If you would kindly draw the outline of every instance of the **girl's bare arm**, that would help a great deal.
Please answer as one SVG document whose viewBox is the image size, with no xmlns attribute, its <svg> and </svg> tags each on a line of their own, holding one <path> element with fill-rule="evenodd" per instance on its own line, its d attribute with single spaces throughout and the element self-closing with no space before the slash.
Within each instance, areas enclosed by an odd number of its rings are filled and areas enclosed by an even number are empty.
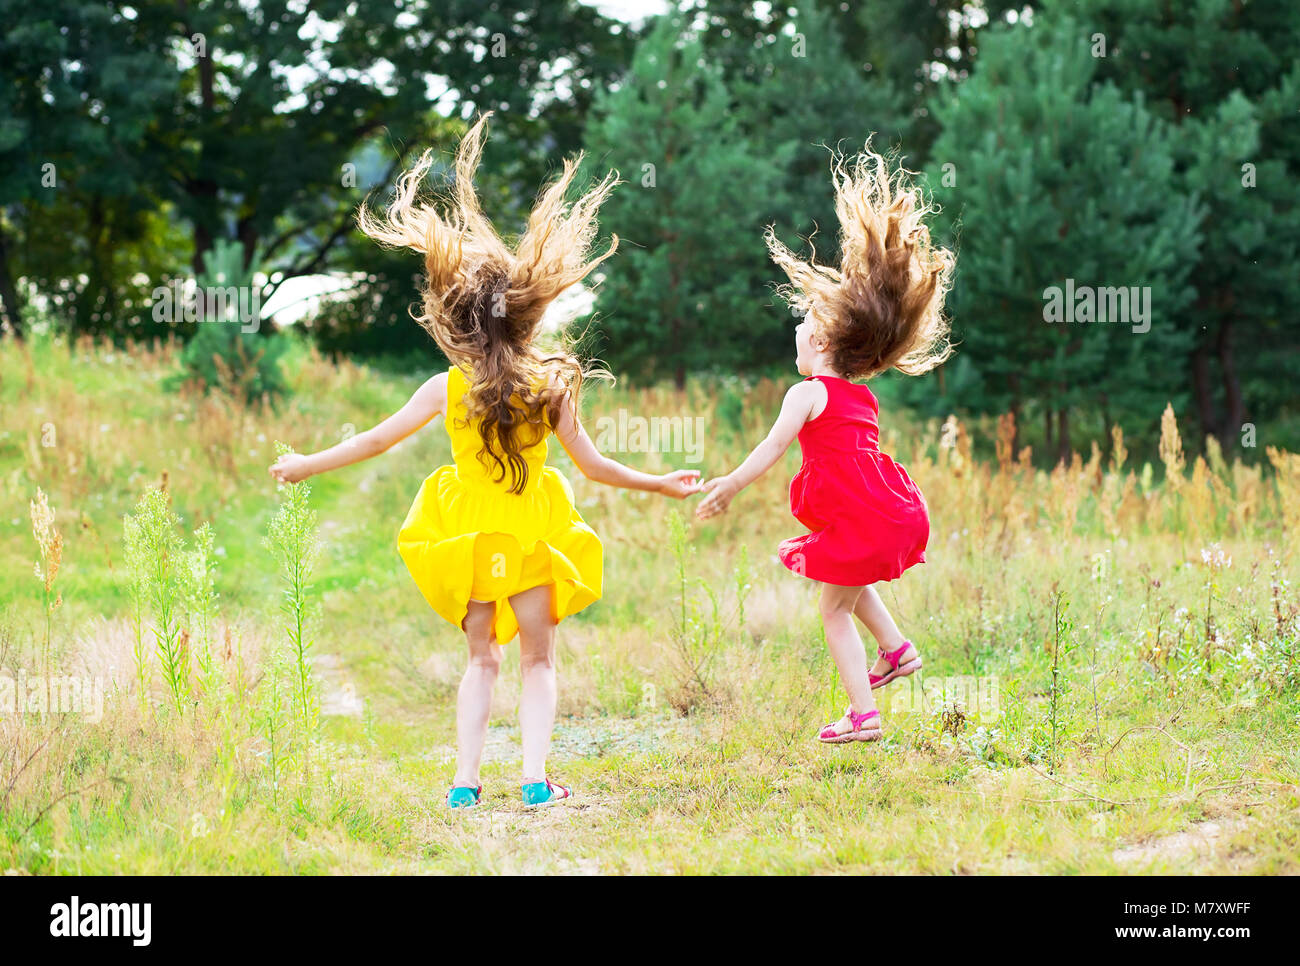
<svg viewBox="0 0 1300 966">
<path fill-rule="evenodd" d="M 819 397 L 820 386 L 814 382 L 802 382 L 796 384 L 786 393 L 779 416 L 765 439 L 757 445 L 741 465 L 729 474 L 706 481 L 700 488 L 709 495 L 697 506 L 696 515 L 703 520 L 724 512 L 734 497 L 773 466 L 784 454 L 810 416 Z"/>
<path fill-rule="evenodd" d="M 421 428 L 447 407 L 447 373 L 443 372 L 427 380 L 400 410 L 374 427 L 328 449 L 312 454 L 287 454 L 282 456 L 269 469 L 272 476 L 280 483 L 294 483 L 311 476 L 377 456 Z"/>
<path fill-rule="evenodd" d="M 554 431 L 557 437 L 574 463 L 587 478 L 599 483 L 621 488 L 654 492 L 680 499 L 699 491 L 699 471 L 681 470 L 662 475 L 652 475 L 628 467 L 600 453 L 582 425 L 571 405 L 566 400 Z"/>
</svg>

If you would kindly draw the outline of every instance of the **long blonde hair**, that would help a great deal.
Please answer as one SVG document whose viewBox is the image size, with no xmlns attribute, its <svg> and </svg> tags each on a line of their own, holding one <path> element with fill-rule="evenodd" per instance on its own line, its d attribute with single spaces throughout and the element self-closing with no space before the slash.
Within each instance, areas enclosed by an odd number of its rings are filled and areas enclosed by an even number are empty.
<svg viewBox="0 0 1300 966">
<path fill-rule="evenodd" d="M 427 151 L 397 180 L 394 198 L 381 216 L 361 206 L 356 219 L 362 232 L 386 247 L 408 247 L 425 254 L 421 313 L 415 318 L 431 335 L 448 359 L 466 373 L 470 384 L 465 396 L 468 423 L 476 421 L 483 441 L 479 459 L 498 470 L 498 480 L 509 478 L 511 492 L 522 493 L 528 481 L 528 466 L 520 451 L 540 440 L 557 421 L 561 405 L 575 405 L 584 377 L 606 374 L 597 369 L 588 370 L 567 347 L 546 353 L 535 344 L 544 311 L 561 291 L 584 278 L 617 250 L 617 235 L 602 254 L 588 257 L 597 231 L 597 212 L 619 180 L 613 171 L 571 203 L 564 198 L 577 173 L 582 156 L 564 160 L 562 172 L 539 194 L 524 231 L 511 250 L 482 212 L 474 186 L 474 176 L 481 158 L 487 113 L 463 137 L 456 154 L 454 183 L 439 207 L 420 200 L 421 183 L 433 163 L 433 151 Z"/>
<path fill-rule="evenodd" d="M 952 252 L 933 245 L 924 219 L 934 211 L 900 167 L 891 172 L 886 159 L 871 150 L 870 143 L 850 162 L 837 155 L 832 163 L 841 254 L 839 269 L 796 257 L 768 227 L 765 237 L 771 256 L 791 280 L 777 291 L 804 312 L 812 309 L 815 335 L 827 344 L 835 370 L 849 378 L 874 375 L 892 368 L 914 376 L 931 370 L 950 357 L 949 324 L 942 311 L 954 264 Z"/>
</svg>

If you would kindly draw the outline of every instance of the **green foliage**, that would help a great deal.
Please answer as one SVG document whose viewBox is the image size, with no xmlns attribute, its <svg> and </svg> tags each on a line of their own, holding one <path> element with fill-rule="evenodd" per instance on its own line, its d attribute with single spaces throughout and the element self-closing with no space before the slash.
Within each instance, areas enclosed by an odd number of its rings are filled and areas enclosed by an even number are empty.
<svg viewBox="0 0 1300 966">
<path fill-rule="evenodd" d="M 205 388 L 218 388 L 247 399 L 275 398 L 283 394 L 285 386 L 279 363 L 287 347 L 280 336 L 261 336 L 255 333 L 241 331 L 238 322 L 207 322 L 200 325 L 195 336 L 185 347 L 181 358 L 185 373 Z"/>
<path fill-rule="evenodd" d="M 310 744 L 316 733 L 320 715 L 320 702 L 311 668 L 310 653 L 313 645 L 310 628 L 312 613 L 311 585 L 313 569 L 319 548 L 317 514 L 309 507 L 310 484 L 302 482 L 280 486 L 283 497 L 279 508 L 270 523 L 265 544 L 277 560 L 283 585 L 282 611 L 286 620 L 284 628 L 290 659 L 288 665 L 290 698 L 305 775 L 310 771 Z M 277 443 L 277 456 L 292 452 L 291 448 Z"/>
<path fill-rule="evenodd" d="M 319 309 L 302 325 L 321 351 L 335 358 L 362 358 L 393 372 L 424 372 L 431 368 L 446 367 L 445 358 L 431 336 L 412 317 L 412 310 L 419 311 L 419 258 L 412 252 L 383 250 L 368 238 L 349 238 L 343 255 L 357 272 L 365 274 L 355 288 L 323 299 Z"/>
<path fill-rule="evenodd" d="M 783 192 L 770 196 L 754 194 L 747 201 L 763 223 L 773 223 L 784 241 L 795 246 L 798 237 L 813 238 L 825 259 L 834 260 L 837 226 L 830 175 L 832 150 L 852 154 L 873 136 L 877 151 L 902 144 L 910 155 L 918 148 L 905 137 L 911 123 L 903 93 L 896 84 L 881 74 L 865 72 L 846 47 L 836 13 L 810 3 L 801 10 L 793 10 L 785 30 L 741 50 L 734 68 L 735 114 L 759 154 L 779 156 L 783 150 L 789 153 L 783 167 Z M 782 362 L 789 356 L 789 332 L 780 328 L 781 340 L 773 346 Z M 769 263 L 768 276 L 779 280 L 781 274 Z M 757 239 L 745 239 L 747 247 Z"/>
<path fill-rule="evenodd" d="M 170 107 L 180 95 L 181 75 L 163 51 L 177 38 L 173 29 L 165 41 L 142 46 L 133 39 L 137 28 L 115 5 L 62 0 L 38 5 L 0 0 L 0 197 L 0 299 L 5 319 L 20 332 L 22 311 L 30 296 L 17 281 L 24 278 L 46 302 L 51 312 L 77 332 L 126 334 L 143 313 L 151 282 L 175 263 L 175 245 L 182 235 L 164 201 L 165 182 L 170 180 L 145 144 L 172 120 Z"/>
<path fill-rule="evenodd" d="M 673 18 L 662 18 L 637 49 L 629 76 L 622 86 L 598 97 L 587 140 L 589 154 L 597 166 L 617 168 L 628 180 L 603 209 L 604 223 L 617 226 L 623 246 L 599 292 L 601 353 L 615 368 L 645 380 L 670 376 L 683 386 L 687 370 L 743 364 L 750 356 L 757 326 L 754 298 L 768 276 L 766 255 L 760 238 L 764 220 L 752 200 L 780 195 L 783 169 L 791 157 L 794 145 L 783 145 L 773 153 L 759 154 L 742 131 L 721 69 L 706 61 L 702 43 Z"/>
<path fill-rule="evenodd" d="M 1084 26 L 1067 16 L 986 32 L 973 76 L 941 96 L 934 110 L 943 127 L 927 167 L 934 196 L 944 208 L 943 225 L 960 254 L 949 306 L 960 353 L 971 364 L 961 372 L 961 398 L 938 400 L 937 407 L 959 405 L 980 412 L 1024 412 L 1031 401 L 1044 414 L 1062 455 L 1071 447 L 1068 418 L 1071 412 L 1101 410 L 1108 422 L 1152 421 L 1167 399 L 1186 399 L 1185 376 L 1176 366 L 1152 366 L 1152 359 L 1186 359 L 1195 339 L 1194 325 L 1185 312 L 1195 295 L 1188 279 L 1195 262 L 1203 207 L 1181 187 L 1175 168 L 1175 130 L 1137 98 L 1128 99 L 1114 84 L 1094 82 L 1097 68 Z M 1126 321 L 1048 321 L 1048 290 L 1070 291 L 1073 286 L 1096 289 L 1137 287 L 1150 292 L 1150 318 L 1139 324 L 1131 307 Z"/>
<path fill-rule="evenodd" d="M 148 675 L 145 667 L 148 656 L 143 646 L 142 615 L 146 607 L 150 618 L 156 656 L 169 699 L 177 714 L 184 714 L 190 699 L 190 655 L 183 618 L 184 601 L 194 598 L 193 580 L 194 572 L 187 559 L 178 516 L 172 508 L 167 494 L 161 487 L 151 487 L 141 496 L 134 513 L 124 519 L 125 556 L 131 570 L 130 579 L 135 610 L 137 680 L 141 688 L 141 701 L 146 703 Z"/>
<path fill-rule="evenodd" d="M 129 618 L 133 635 L 132 655 L 134 660 L 136 693 L 141 713 L 147 711 L 149 704 L 149 691 L 151 684 L 151 670 L 149 662 L 149 653 L 145 640 L 145 617 L 149 599 L 149 561 L 145 535 L 140 522 L 135 516 L 127 515 L 123 519 L 124 533 L 124 554 L 131 607 Z"/>
<path fill-rule="evenodd" d="M 1077 644 L 1074 634 L 1074 622 L 1068 614 L 1069 603 L 1064 594 L 1055 588 L 1052 595 L 1053 619 L 1051 650 L 1050 682 L 1047 689 L 1048 700 L 1042 745 L 1049 771 L 1055 770 L 1059 762 L 1060 746 L 1072 717 L 1072 678 L 1069 665 Z"/>
<path fill-rule="evenodd" d="M 982 0 L 801 1 L 777 6 L 736 0 L 678 0 L 667 15 L 629 26 L 580 1 L 298 5 L 217 0 L 187 7 L 0 3 L 0 319 L 19 332 L 34 324 L 125 339 L 172 335 L 195 340 L 185 359 L 185 377 L 254 397 L 282 392 L 278 342 L 219 323 L 157 322 L 148 307 L 179 266 L 209 276 L 212 259 L 264 270 L 263 299 L 293 276 L 346 270 L 353 287 L 328 301 L 309 329 L 326 352 L 372 357 L 408 372 L 438 367 L 441 354 L 406 311 L 417 296 L 418 256 L 382 250 L 352 230 L 355 208 L 425 145 L 450 150 L 473 111 L 497 110 L 478 181 L 485 209 L 508 236 L 522 224 L 538 186 L 562 156 L 587 145 L 592 169 L 616 165 L 626 178 L 602 219 L 625 243 L 607 266 L 591 350 L 637 380 L 789 365 L 789 315 L 775 305 L 761 231 L 769 222 L 793 248 L 809 235 L 825 259 L 834 248 L 827 147 L 854 150 L 873 132 L 878 148 L 898 147 L 907 166 L 926 170 L 960 254 L 952 307 L 960 351 L 934 378 L 882 388 L 932 415 L 1017 409 L 1024 442 L 1051 443 L 1051 458 L 1123 421 L 1137 452 L 1147 448 L 1156 413 L 1170 399 L 1230 450 L 1249 422 L 1265 445 L 1300 446 L 1300 410 L 1289 384 L 1300 350 L 1288 309 L 1299 297 L 1300 137 L 1293 112 L 1300 88 L 1300 17 L 1292 0 L 1203 0 L 1187 7 L 1158 0 Z M 1041 323 L 1042 289 L 1065 280 L 1150 286 L 1155 314 L 1148 334 Z"/>
<path fill-rule="evenodd" d="M 295 764 L 294 745 L 292 738 L 293 715 L 292 708 L 292 672 L 289 668 L 288 654 L 279 649 L 273 649 L 266 661 L 254 716 L 256 730 L 266 742 L 266 759 L 273 807 L 277 807 L 282 786 Z"/>
<path fill-rule="evenodd" d="M 214 698 L 219 694 L 222 678 L 219 662 L 213 652 L 212 633 L 217 601 L 215 586 L 214 534 L 209 523 L 204 523 L 195 531 L 193 548 L 188 555 L 187 603 L 190 623 L 198 637 L 196 655 L 200 676 L 200 682 L 205 698 Z"/>
<path fill-rule="evenodd" d="M 301 323 L 321 350 L 335 357 L 357 357 L 379 361 L 392 371 L 421 371 L 444 360 L 433 338 L 412 318 L 412 311 L 419 312 L 422 262 L 416 251 L 384 249 L 359 232 L 350 232 L 338 242 L 338 259 L 351 271 L 351 285 L 322 299 L 318 309 Z M 386 141 L 380 137 L 367 144 L 358 154 L 358 183 L 374 187 L 364 203 L 379 209 L 391 199 L 391 184 Z M 430 196 L 447 187 L 451 154 L 469 125 L 459 118 L 431 119 L 427 145 L 442 153 L 427 179 L 425 189 Z M 507 172 L 483 163 L 475 186 L 488 211 L 507 217 L 515 212 L 504 199 L 511 199 Z M 500 121 L 494 117 L 485 151 L 490 151 L 502 137 Z"/>
<path fill-rule="evenodd" d="M 927 108 L 937 86 L 950 78 L 965 78 L 977 54 L 980 36 L 990 23 L 997 24 L 1008 10 L 1022 7 L 1013 0 L 983 0 L 977 7 L 966 0 L 874 0 L 870 3 L 845 3 L 840 0 L 809 0 L 788 4 L 756 5 L 746 0 L 695 0 L 687 4 L 695 23 L 704 22 L 706 42 L 736 76 L 753 79 L 763 73 L 754 51 L 791 52 L 794 34 L 805 37 L 808 60 L 802 65 L 785 65 L 804 75 L 777 95 L 782 104 L 773 120 L 778 125 L 785 111 L 796 123 L 795 138 L 802 143 L 863 140 L 866 131 L 878 131 L 889 144 L 906 129 L 906 153 L 924 158 L 938 130 Z M 851 122 L 855 111 L 859 122 L 842 131 L 835 122 L 837 115 Z M 810 207 L 803 216 L 821 211 Z M 824 164 L 817 173 L 824 178 Z"/>
<path fill-rule="evenodd" d="M 629 181 L 605 208 L 603 219 L 627 244 L 609 264 L 600 294 L 597 350 L 618 370 L 641 380 L 671 376 L 680 387 L 687 371 L 730 370 L 760 371 L 775 363 L 788 365 L 791 349 L 790 317 L 769 294 L 780 277 L 768 259 L 761 232 L 770 223 L 789 245 L 811 236 L 833 262 L 836 230 L 829 171 L 832 149 L 853 153 L 872 137 L 881 150 L 898 144 L 925 112 L 919 100 L 934 72 L 919 69 L 931 59 L 963 70 L 976 29 L 962 4 L 934 3 L 919 18 L 912 4 L 889 3 L 886 10 L 828 3 L 778 7 L 720 2 L 681 4 L 681 13 L 658 18 L 642 39 L 623 86 L 596 101 L 586 143 L 595 164 L 617 166 Z M 910 156 L 929 141 L 924 138 L 905 147 Z M 900 34 L 914 42 L 899 45 Z"/>
<path fill-rule="evenodd" d="M 156 658 L 170 706 L 181 716 L 193 705 L 191 681 L 195 656 L 205 705 L 218 715 L 225 735 L 234 735 L 245 716 L 241 707 L 249 687 L 241 654 L 217 655 L 213 648 L 213 630 L 217 612 L 213 529 L 206 523 L 194 532 L 193 550 L 186 547 L 179 520 L 164 489 L 151 486 L 140 498 L 133 513 L 124 518 L 124 554 L 127 570 L 136 682 L 142 714 L 150 711 L 151 658 Z M 312 576 L 319 544 L 315 512 L 309 506 L 310 488 L 305 483 L 283 487 L 283 500 L 268 526 L 264 544 L 276 560 L 283 586 L 282 607 L 286 645 L 269 648 L 256 705 L 246 719 L 265 739 L 272 801 L 276 803 L 289 771 L 300 766 L 304 780 L 310 779 L 312 744 L 319 728 L 321 705 L 311 666 L 313 605 Z M 224 756 L 218 764 L 229 773 L 235 768 L 234 760 Z M 233 661 L 234 682 L 228 680 L 225 661 Z M 152 633 L 152 649 L 146 645 L 146 629 Z"/>
<path fill-rule="evenodd" d="M 200 319 L 195 336 L 186 344 L 181 357 L 184 374 L 206 388 L 218 388 L 244 399 L 276 398 L 284 392 L 285 384 L 279 362 L 288 345 L 281 334 L 265 334 L 261 332 L 260 299 L 255 279 L 256 261 L 244 266 L 242 247 L 221 239 L 204 256 L 205 271 L 197 279 L 197 296 L 205 317 Z"/>
<path fill-rule="evenodd" d="M 1271 444 L 1293 448 L 1300 444 L 1293 422 L 1300 413 L 1290 377 L 1300 363 L 1300 347 L 1290 307 L 1300 300 L 1300 235 L 1294 227 L 1300 214 L 1300 137 L 1294 108 L 1300 100 L 1300 9 L 1290 0 L 1210 0 L 1174 7 L 1156 0 L 1077 0 L 1071 4 L 1089 30 L 1107 38 L 1106 56 L 1097 60 L 1098 77 L 1144 98 L 1150 109 L 1176 127 L 1175 166 L 1179 192 L 1201 200 L 1200 244 L 1191 258 L 1195 298 L 1186 320 L 1197 339 L 1187 365 L 1179 367 L 1203 432 L 1216 435 L 1226 451 L 1240 446 L 1243 422 L 1285 417 L 1289 431 L 1269 433 Z"/>
<path fill-rule="evenodd" d="M 17 278 L 34 279 L 75 331 L 146 337 L 160 334 L 143 309 L 149 290 L 184 261 L 200 271 L 204 254 L 221 238 L 236 239 L 248 254 L 260 246 L 283 278 L 328 269 L 352 226 L 354 210 L 368 185 L 388 183 L 412 150 L 428 142 L 446 115 L 494 109 L 514 144 L 493 146 L 488 163 L 517 181 L 537 181 L 550 164 L 550 147 L 576 148 L 590 98 L 623 64 L 630 39 L 611 21 L 578 0 L 555 2 L 293 4 L 278 0 L 256 4 L 219 0 L 184 6 L 92 4 L 63 0 L 37 6 L 0 0 L 0 208 L 0 299 L 14 323 L 20 319 Z M 361 151 L 381 147 L 384 159 L 379 172 L 361 177 Z M 57 169 L 57 189 L 41 183 L 47 163 Z"/>
<path fill-rule="evenodd" d="M 617 167 L 628 180 L 605 207 L 603 218 L 625 242 L 600 290 L 597 351 L 617 369 L 641 381 L 669 376 L 682 386 L 687 371 L 753 369 L 789 360 L 791 318 L 767 293 L 777 279 L 762 240 L 763 227 L 774 223 L 787 242 L 835 228 L 829 170 L 832 148 L 855 150 L 877 131 L 884 140 L 897 138 L 906 123 L 900 95 L 888 80 L 868 81 L 842 46 L 832 15 L 814 6 L 768 25 L 752 19 L 759 14 L 721 6 L 700 19 L 659 18 L 639 45 L 625 85 L 597 99 L 586 143 L 594 164 Z"/>
<path fill-rule="evenodd" d="M 723 694 L 723 686 L 718 683 L 718 661 L 732 637 L 745 637 L 745 600 L 751 588 L 747 547 L 742 547 L 739 560 L 732 574 L 735 597 L 735 607 L 728 613 L 718 591 L 708 579 L 691 574 L 691 564 L 695 551 L 688 538 L 686 524 L 681 514 L 675 510 L 667 515 L 669 544 L 675 567 L 673 615 L 671 636 L 683 673 L 680 692 L 673 702 L 682 710 L 688 711 L 700 704 L 717 700 Z M 702 592 L 703 602 L 696 592 Z"/>
</svg>

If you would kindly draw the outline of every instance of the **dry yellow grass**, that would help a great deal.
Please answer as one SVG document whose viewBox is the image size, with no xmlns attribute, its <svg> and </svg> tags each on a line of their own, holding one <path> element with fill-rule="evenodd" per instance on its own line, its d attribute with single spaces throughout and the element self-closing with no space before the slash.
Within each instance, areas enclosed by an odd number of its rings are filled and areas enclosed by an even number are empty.
<svg viewBox="0 0 1300 966">
<path fill-rule="evenodd" d="M 669 515 L 691 508 L 581 480 L 557 446 L 551 460 L 571 478 L 580 509 L 607 545 L 606 598 L 561 628 L 561 713 L 552 768 L 579 792 L 574 806 L 538 818 L 517 806 L 516 668 L 508 661 L 489 738 L 486 808 L 472 817 L 445 813 L 440 800 L 452 770 L 454 692 L 464 647 L 454 629 L 437 623 L 400 567 L 394 535 L 419 481 L 449 455 L 437 424 L 378 460 L 313 482 L 322 538 L 315 631 L 322 687 L 352 689 L 317 734 L 310 781 L 294 771 L 270 788 L 265 713 L 269 659 L 283 646 L 275 568 L 259 543 L 277 499 L 265 472 L 278 439 L 304 450 L 325 446 L 395 410 L 416 384 L 296 349 L 289 362 L 294 396 L 279 409 L 163 389 L 176 347 L 130 351 L 40 340 L 0 346 L 0 401 L 13 417 L 0 433 L 0 559 L 9 578 L 0 597 L 0 672 L 37 674 L 48 615 L 53 672 L 101 679 L 107 694 L 102 722 L 64 714 L 0 714 L 0 866 L 21 872 L 724 871 L 1112 872 L 1294 872 L 1299 851 L 1296 540 L 1300 527 L 1300 455 L 1269 450 L 1266 467 L 1189 451 L 1170 409 L 1162 420 L 1161 470 L 1133 465 L 1122 435 L 1049 470 L 1035 467 L 1007 416 L 987 427 L 994 459 L 975 455 L 984 430 L 954 419 L 917 428 L 887 411 L 885 442 L 926 492 L 934 523 L 928 563 L 883 589 L 886 601 L 925 655 L 929 685 L 885 695 L 887 739 L 875 748 L 824 749 L 810 737 L 840 702 L 809 587 L 774 561 L 776 542 L 797 532 L 785 493 L 797 452 L 740 498 L 716 526 L 689 525 L 688 608 L 709 627 L 708 587 L 725 618 L 710 640 L 707 692 L 691 679 L 680 644 L 678 564 L 669 539 Z M 216 531 L 218 686 L 183 715 L 168 712 L 159 689 L 137 701 L 120 524 L 144 488 L 164 480 L 187 535 L 206 521 Z M 595 389 L 586 415 L 702 416 L 709 430 L 704 471 L 725 472 L 764 432 L 786 386 L 725 381 L 674 389 Z M 40 488 L 63 540 L 57 581 L 47 587 L 28 512 Z M 944 697 L 965 678 L 994 682 L 997 707 L 971 707 Z M 649 470 L 680 465 L 681 453 L 615 454 Z M 751 571 L 741 624 L 734 574 L 745 546 Z M 1052 714 L 1052 658 L 1062 674 Z"/>
</svg>

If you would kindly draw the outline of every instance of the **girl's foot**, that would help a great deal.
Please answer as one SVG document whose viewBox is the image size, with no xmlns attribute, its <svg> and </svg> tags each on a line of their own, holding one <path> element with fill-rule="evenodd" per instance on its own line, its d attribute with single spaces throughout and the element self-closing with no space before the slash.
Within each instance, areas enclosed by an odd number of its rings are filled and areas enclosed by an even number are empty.
<svg viewBox="0 0 1300 966">
<path fill-rule="evenodd" d="M 892 652 L 888 652 L 878 647 L 879 658 L 869 673 L 869 681 L 873 689 L 884 686 L 897 678 L 910 675 L 923 666 L 918 653 L 910 641 L 905 640 L 901 647 Z"/>
<path fill-rule="evenodd" d="M 571 797 L 572 793 L 570 789 L 548 780 L 544 779 L 540 781 L 523 783 L 521 787 L 522 800 L 526 808 L 535 808 L 549 806 Z"/>
<path fill-rule="evenodd" d="M 878 709 L 862 713 L 858 713 L 849 708 L 839 721 L 825 726 L 818 735 L 818 740 L 824 743 L 844 743 L 856 741 L 870 741 L 879 740 L 882 736 Z"/>
<path fill-rule="evenodd" d="M 448 792 L 446 798 L 447 806 L 452 809 L 476 807 L 480 802 L 482 790 L 482 785 L 476 787 L 460 786 L 453 786 Z"/>
</svg>

